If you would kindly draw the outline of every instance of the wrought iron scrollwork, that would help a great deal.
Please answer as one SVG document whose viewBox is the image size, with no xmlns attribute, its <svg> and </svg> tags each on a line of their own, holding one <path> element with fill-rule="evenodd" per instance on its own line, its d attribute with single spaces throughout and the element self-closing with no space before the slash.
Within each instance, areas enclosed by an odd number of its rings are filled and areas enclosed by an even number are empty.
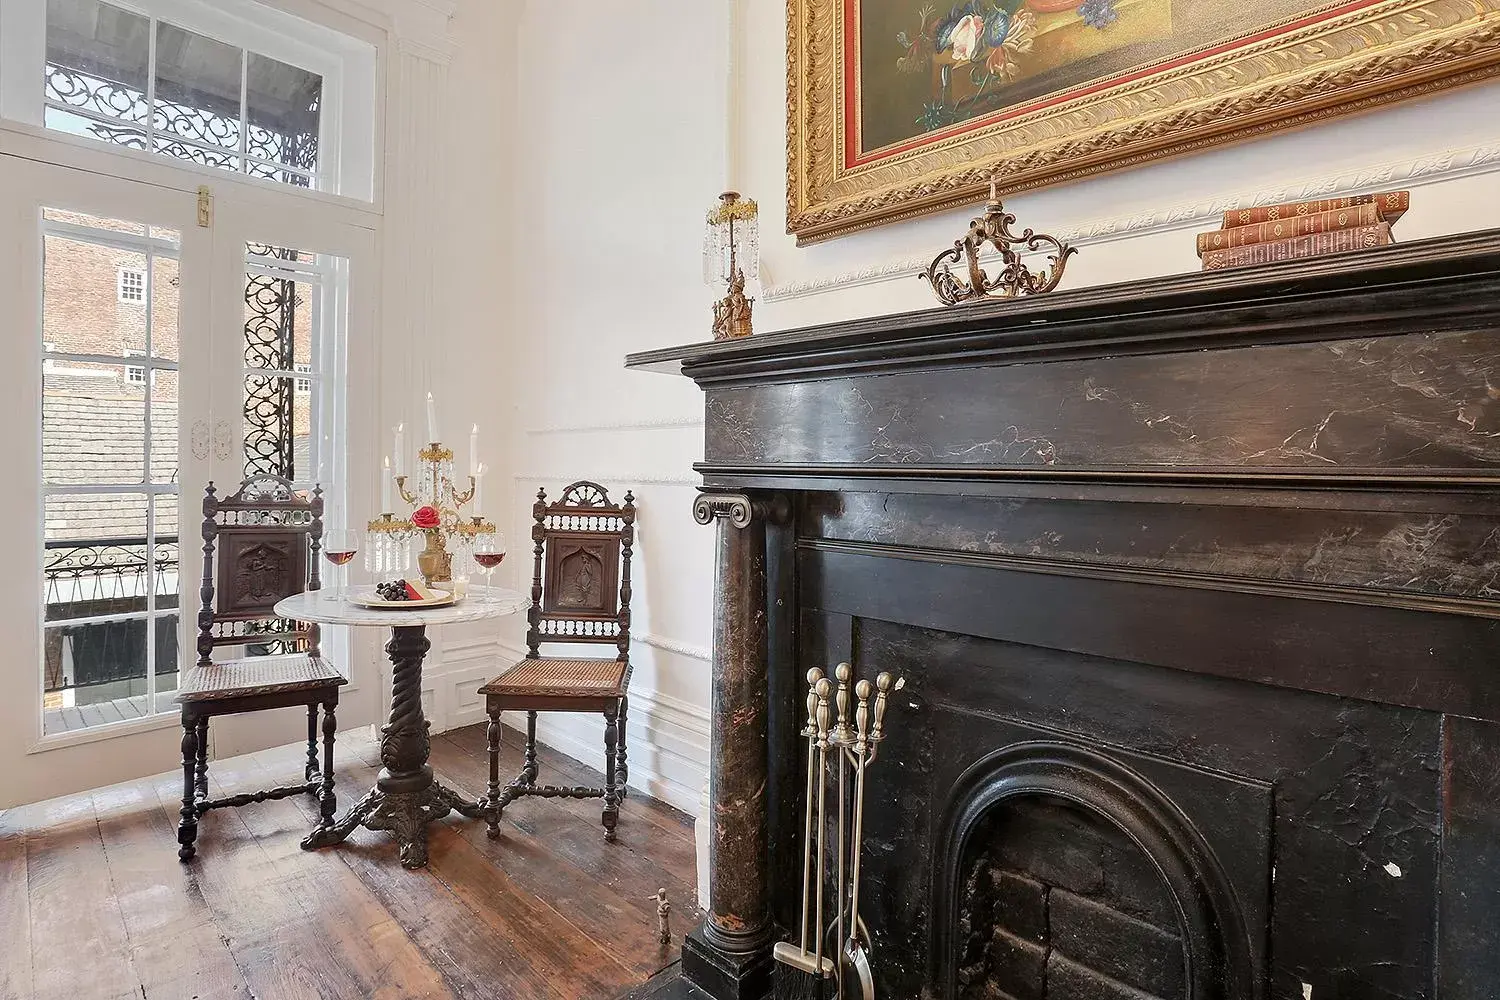
<svg viewBox="0 0 1500 1000">
<path fill-rule="evenodd" d="M 45 99 L 54 106 L 75 111 L 90 120 L 84 131 L 93 137 L 128 148 L 152 152 L 206 166 L 243 172 L 302 187 L 310 187 L 317 168 L 321 94 L 312 98 L 305 110 L 299 107 L 280 130 L 256 123 L 243 124 L 238 116 L 222 114 L 212 109 L 171 101 L 158 94 L 152 104 L 143 90 L 48 62 L 45 69 Z"/>
<path fill-rule="evenodd" d="M 111 538 L 73 542 L 48 540 L 44 565 L 45 600 L 48 605 L 117 599 L 129 595 L 143 595 L 148 565 L 155 569 L 158 594 L 166 593 L 165 574 L 176 569 L 178 560 L 176 536 L 158 536 L 154 547 L 144 538 Z"/>
<path fill-rule="evenodd" d="M 248 274 L 245 293 L 246 315 L 244 330 L 246 368 L 270 370 L 264 375 L 247 375 L 244 407 L 245 425 L 245 476 L 252 477 L 269 475 L 295 480 L 295 379 L 271 373 L 295 371 L 295 322 L 298 294 L 295 280 L 259 274 Z M 251 255 L 291 261 L 299 259 L 297 250 L 255 245 L 249 247 Z"/>
</svg>

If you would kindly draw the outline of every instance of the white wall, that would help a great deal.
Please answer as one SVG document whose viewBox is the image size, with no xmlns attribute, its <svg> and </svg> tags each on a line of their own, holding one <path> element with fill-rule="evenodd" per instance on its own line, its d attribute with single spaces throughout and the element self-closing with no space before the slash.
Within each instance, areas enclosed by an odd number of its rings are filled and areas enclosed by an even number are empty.
<svg viewBox="0 0 1500 1000">
<path fill-rule="evenodd" d="M 622 369 L 626 352 L 708 337 L 711 294 L 701 281 L 702 217 L 724 185 L 727 24 L 721 5 L 692 0 L 593 7 L 582 30 L 557 34 L 557 9 L 551 4 L 527 3 L 514 37 L 547 41 L 516 46 L 516 122 L 511 141 L 517 214 L 511 249 L 514 302 L 497 326 L 497 393 L 511 412 L 513 459 L 494 485 L 494 495 L 509 498 L 511 557 L 502 569 L 512 587 L 527 589 L 531 575 L 530 507 L 539 486 L 555 497 L 562 486 L 581 477 L 601 481 L 618 501 L 629 488 L 638 495 L 638 547 L 634 562 L 633 677 L 628 734 L 631 784 L 695 814 L 706 771 L 712 532 L 692 522 L 693 462 L 702 455 L 701 397 L 690 382 Z M 595 766 L 602 766 L 602 724 L 599 718 L 553 714 L 541 718 L 543 740 Z M 507 623 L 509 652 L 524 655 L 524 620 Z"/>
<path fill-rule="evenodd" d="M 440 432 L 464 461 L 468 430 L 476 423 L 481 427 L 481 457 L 495 472 L 486 484 L 487 512 L 503 525 L 507 494 L 499 482 L 512 461 L 508 451 L 513 410 L 506 391 L 513 366 L 506 334 L 515 282 L 509 260 L 514 218 L 515 113 L 516 5 L 488 0 L 459 0 L 447 30 L 452 53 L 421 114 L 432 119 L 432 142 L 419 146 L 412 165 L 435 190 L 426 215 L 415 221 L 421 238 L 406 256 L 391 247 L 393 291 L 416 299 L 416 310 L 401 327 L 402 344 L 386 359 L 390 373 L 383 448 L 389 449 L 389 427 L 404 419 L 409 432 L 421 426 L 425 393 L 430 390 L 437 397 Z M 500 624 L 492 621 L 430 630 L 432 648 L 424 665 L 424 705 L 435 732 L 484 720 L 479 687 L 501 670 L 505 655 L 498 646 Z M 370 653 L 380 660 L 388 699 L 390 669 L 378 648 Z M 408 157 L 411 151 L 393 144 L 390 158 Z"/>
</svg>

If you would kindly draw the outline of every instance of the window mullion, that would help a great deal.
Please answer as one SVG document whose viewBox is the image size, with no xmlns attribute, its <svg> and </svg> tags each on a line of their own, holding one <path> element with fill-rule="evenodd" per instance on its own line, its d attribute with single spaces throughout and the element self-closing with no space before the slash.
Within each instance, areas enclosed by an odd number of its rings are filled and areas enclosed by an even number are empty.
<svg viewBox="0 0 1500 1000">
<path fill-rule="evenodd" d="M 155 128 L 155 109 L 157 66 L 157 44 L 158 20 L 153 16 L 148 22 L 149 30 L 146 90 L 146 115 L 144 124 L 147 152 L 156 155 Z"/>
<path fill-rule="evenodd" d="M 248 50 L 242 48 L 240 52 L 240 108 L 239 115 L 240 123 L 238 148 L 240 160 L 240 172 L 248 175 L 248 90 L 248 70 L 249 54 Z"/>
</svg>

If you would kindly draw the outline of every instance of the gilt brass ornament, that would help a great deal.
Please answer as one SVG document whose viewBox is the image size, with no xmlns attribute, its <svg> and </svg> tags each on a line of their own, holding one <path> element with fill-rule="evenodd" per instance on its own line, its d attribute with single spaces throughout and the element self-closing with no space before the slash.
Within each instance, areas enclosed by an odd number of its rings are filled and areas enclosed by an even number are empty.
<svg viewBox="0 0 1500 1000">
<path fill-rule="evenodd" d="M 1016 298 L 1050 292 L 1061 282 L 1067 260 L 1077 249 L 1049 235 L 1035 233 L 1029 227 L 1017 236 L 1010 228 L 1017 218 L 1005 211 L 998 195 L 998 183 L 992 179 L 989 199 L 983 216 L 972 220 L 965 237 L 937 256 L 922 275 L 940 300 L 949 305 L 995 298 Z M 1051 266 L 1038 272 L 1031 271 L 1021 259 L 1022 252 L 1038 252 L 1049 248 L 1054 251 L 1048 258 Z M 1002 270 L 992 279 L 981 265 L 980 256 L 987 245 L 999 251 Z M 965 264 L 968 274 L 967 281 L 952 272 L 953 264 Z"/>
</svg>

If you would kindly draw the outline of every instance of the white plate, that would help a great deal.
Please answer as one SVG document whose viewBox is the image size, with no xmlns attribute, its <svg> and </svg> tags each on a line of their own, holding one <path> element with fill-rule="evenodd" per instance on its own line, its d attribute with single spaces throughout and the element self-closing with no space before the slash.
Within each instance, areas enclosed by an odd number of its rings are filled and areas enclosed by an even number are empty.
<svg viewBox="0 0 1500 1000">
<path fill-rule="evenodd" d="M 435 596 L 431 599 L 396 601 L 390 601 L 379 597 L 373 588 L 364 588 L 349 595 L 350 602 L 366 608 L 400 610 L 443 606 L 453 604 L 456 599 L 452 592 L 433 589 Z"/>
</svg>

